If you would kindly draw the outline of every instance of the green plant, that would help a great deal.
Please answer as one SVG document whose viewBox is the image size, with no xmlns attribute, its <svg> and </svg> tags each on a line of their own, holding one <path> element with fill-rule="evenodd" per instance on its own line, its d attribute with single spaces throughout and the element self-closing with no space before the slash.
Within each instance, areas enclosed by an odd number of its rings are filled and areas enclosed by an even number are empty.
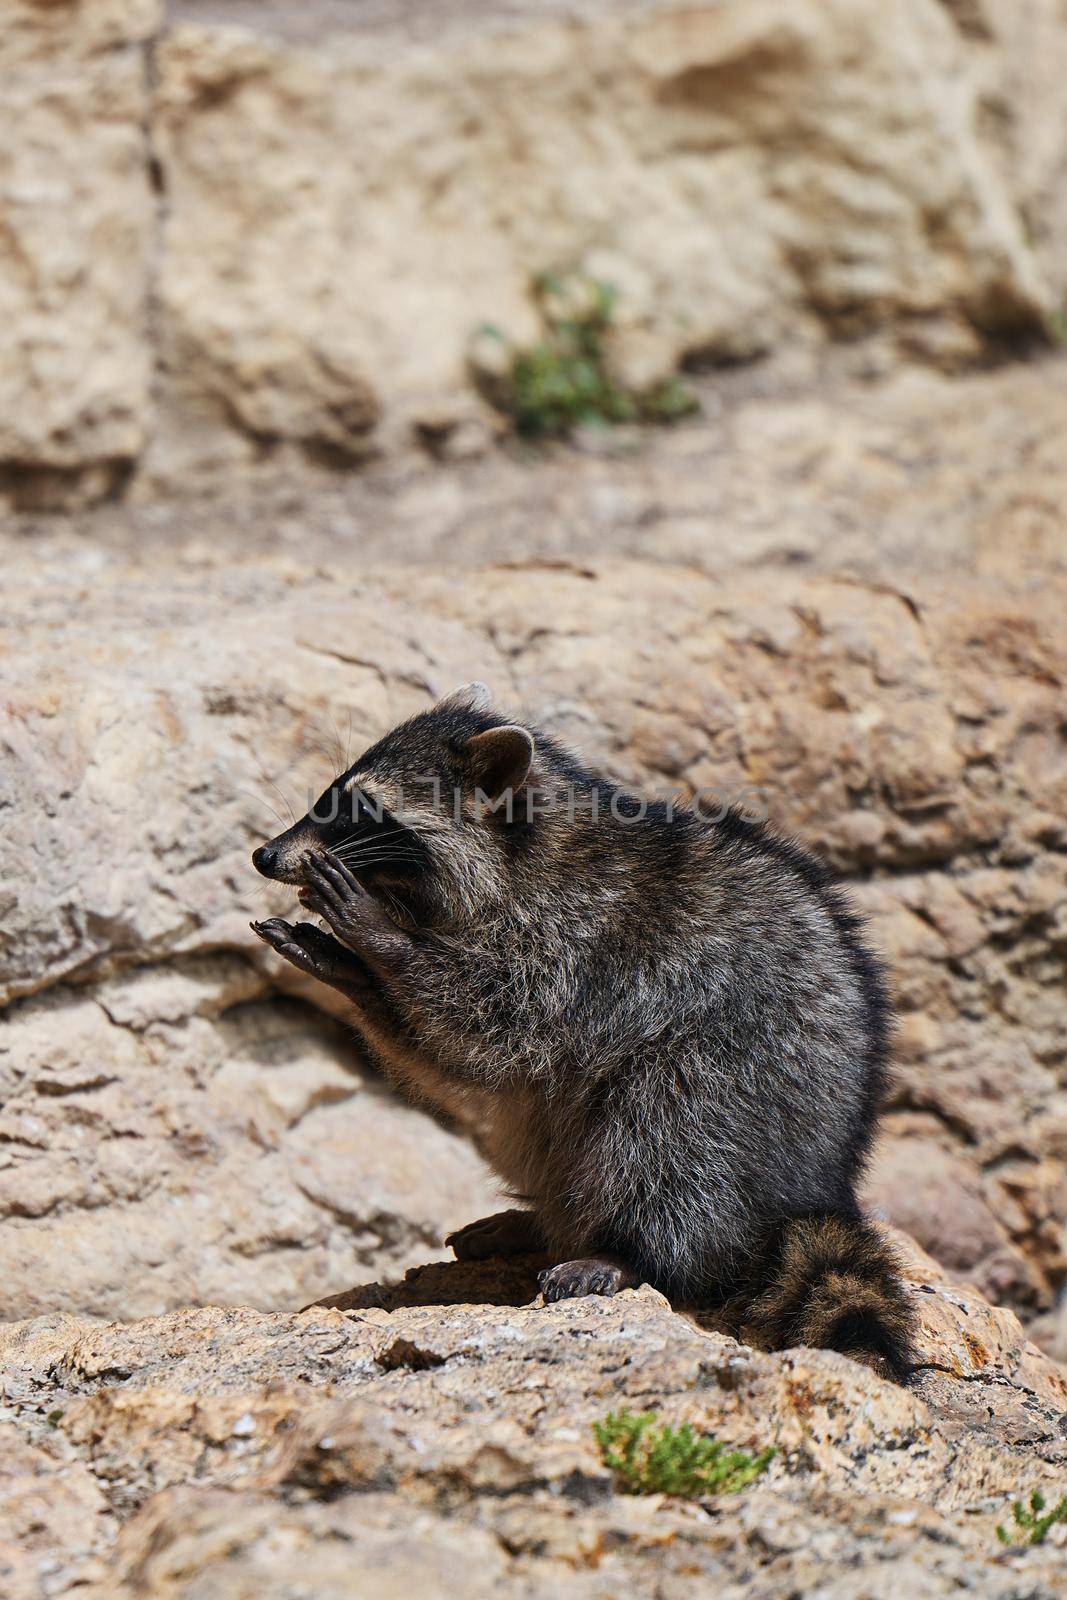
<svg viewBox="0 0 1067 1600">
<path fill-rule="evenodd" d="M 642 414 L 645 420 L 662 423 L 670 423 L 697 410 L 698 404 L 695 394 L 689 384 L 677 374 L 673 374 L 660 383 L 645 391 L 641 397 Z"/>
<path fill-rule="evenodd" d="M 533 294 L 544 324 L 543 338 L 526 348 L 512 346 L 499 329 L 487 325 L 480 330 L 481 336 L 498 342 L 505 360 L 488 387 L 490 398 L 511 417 L 518 433 L 530 438 L 560 437 L 578 425 L 605 425 L 636 421 L 669 423 L 697 409 L 696 395 L 677 374 L 643 391 L 622 386 L 611 371 L 606 342 L 612 325 L 616 292 L 611 285 L 578 273 L 541 275 L 533 283 Z"/>
<path fill-rule="evenodd" d="M 616 1475 L 619 1488 L 626 1493 L 664 1493 L 692 1498 L 737 1492 L 748 1486 L 765 1471 L 776 1451 L 771 1447 L 754 1456 L 730 1449 L 712 1436 L 698 1435 L 688 1422 L 677 1428 L 658 1423 L 654 1411 L 636 1415 L 624 1410 L 592 1425 L 604 1462 Z"/>
<path fill-rule="evenodd" d="M 996 1526 L 996 1534 L 1002 1544 L 1011 1545 L 1021 1541 L 1036 1544 L 1042 1543 L 1053 1525 L 1067 1520 L 1067 1495 L 1050 1511 L 1045 1512 L 1046 1500 L 1042 1492 L 1036 1489 L 1030 1494 L 1028 1507 L 1018 1500 L 1012 1503 L 1013 1528 L 1006 1529 L 1002 1523 Z"/>
</svg>

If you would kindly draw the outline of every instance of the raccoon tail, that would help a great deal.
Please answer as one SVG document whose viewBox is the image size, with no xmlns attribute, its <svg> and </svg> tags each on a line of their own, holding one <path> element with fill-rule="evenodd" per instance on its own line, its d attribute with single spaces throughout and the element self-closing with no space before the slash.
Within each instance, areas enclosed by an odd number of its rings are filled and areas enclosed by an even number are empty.
<svg viewBox="0 0 1067 1600">
<path fill-rule="evenodd" d="M 915 1361 L 913 1346 L 915 1317 L 900 1279 L 897 1254 L 875 1226 L 859 1215 L 825 1213 L 791 1217 L 779 1225 L 768 1242 L 749 1287 L 748 1302 L 743 1315 L 747 1331 L 771 1349 L 805 1346 L 836 1350 L 870 1366 L 879 1373 L 904 1384 Z"/>
</svg>

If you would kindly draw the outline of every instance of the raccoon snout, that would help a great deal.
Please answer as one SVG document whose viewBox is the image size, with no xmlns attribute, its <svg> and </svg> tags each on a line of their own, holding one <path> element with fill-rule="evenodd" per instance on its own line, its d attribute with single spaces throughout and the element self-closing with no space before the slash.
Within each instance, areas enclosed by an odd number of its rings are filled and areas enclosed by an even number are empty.
<svg viewBox="0 0 1067 1600">
<path fill-rule="evenodd" d="M 272 879 L 277 878 L 280 865 L 278 852 L 270 845 L 263 845 L 254 850 L 251 857 L 254 868 L 263 876 Z"/>
<path fill-rule="evenodd" d="M 285 833 L 277 836 L 253 851 L 251 859 L 256 871 L 270 880 L 295 886 L 302 884 L 304 880 L 305 858 L 316 842 L 308 830 L 298 825 Z"/>
</svg>

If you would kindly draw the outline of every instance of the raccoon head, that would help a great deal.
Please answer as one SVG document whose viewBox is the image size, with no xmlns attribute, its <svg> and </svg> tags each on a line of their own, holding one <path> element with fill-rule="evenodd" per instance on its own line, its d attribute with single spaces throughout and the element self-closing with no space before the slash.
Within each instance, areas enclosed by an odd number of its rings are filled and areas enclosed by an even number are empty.
<svg viewBox="0 0 1067 1600">
<path fill-rule="evenodd" d="M 536 744 L 531 732 L 493 712 L 488 688 L 477 682 L 459 690 L 390 731 L 333 780 L 304 818 L 253 852 L 252 863 L 264 877 L 295 885 L 303 884 L 306 856 L 314 849 L 331 849 L 369 892 L 386 901 L 408 924 L 428 926 L 476 913 L 506 888 L 506 831 L 522 827 L 527 812 L 515 803 L 530 779 Z"/>
</svg>

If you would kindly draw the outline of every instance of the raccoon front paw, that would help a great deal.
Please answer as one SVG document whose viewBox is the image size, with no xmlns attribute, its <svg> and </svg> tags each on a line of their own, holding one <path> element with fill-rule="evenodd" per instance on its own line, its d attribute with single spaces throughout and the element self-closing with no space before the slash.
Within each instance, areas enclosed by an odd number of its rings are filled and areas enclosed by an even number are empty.
<svg viewBox="0 0 1067 1600">
<path fill-rule="evenodd" d="M 545 1304 L 569 1298 L 591 1295 L 613 1296 L 632 1281 L 625 1268 L 617 1263 L 595 1258 L 569 1261 L 543 1270 L 538 1276 L 538 1281 Z"/>
<path fill-rule="evenodd" d="M 383 908 L 357 881 L 349 869 L 330 851 L 311 852 L 304 861 L 305 882 L 299 894 L 301 903 L 326 921 L 340 943 L 373 964 L 396 969 L 406 963 L 411 947 L 410 937 L 398 928 Z"/>
<path fill-rule="evenodd" d="M 302 972 L 331 984 L 342 978 L 349 982 L 354 981 L 362 970 L 357 960 L 327 933 L 309 923 L 290 924 L 280 917 L 250 924 L 251 930 L 288 962 Z"/>
<path fill-rule="evenodd" d="M 541 1229 L 534 1214 L 528 1211 L 513 1209 L 468 1224 L 446 1237 L 445 1244 L 452 1249 L 457 1259 L 463 1261 L 488 1259 L 542 1250 L 545 1243 Z"/>
</svg>

